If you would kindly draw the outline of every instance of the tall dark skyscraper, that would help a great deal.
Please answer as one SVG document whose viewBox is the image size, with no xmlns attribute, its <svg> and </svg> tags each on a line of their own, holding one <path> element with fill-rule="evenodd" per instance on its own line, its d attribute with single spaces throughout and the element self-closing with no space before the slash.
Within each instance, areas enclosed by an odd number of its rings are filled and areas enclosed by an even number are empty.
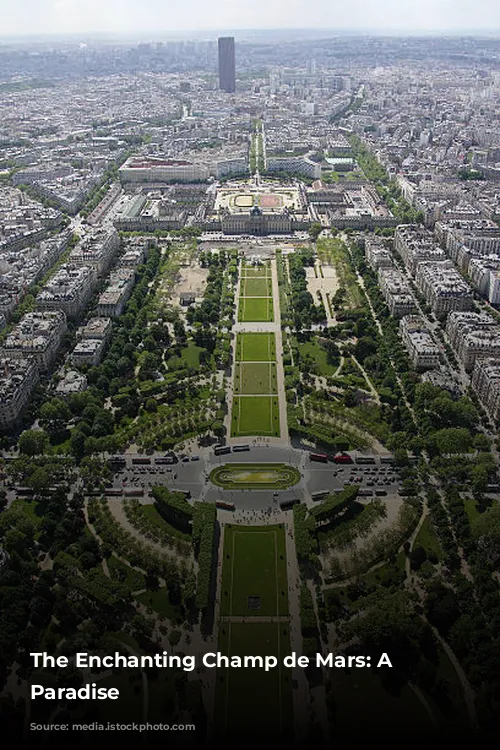
<svg viewBox="0 0 500 750">
<path fill-rule="evenodd" d="M 219 69 L 219 86 L 220 90 L 230 93 L 235 92 L 235 46 L 234 37 L 220 37 L 218 41 Z"/>
</svg>

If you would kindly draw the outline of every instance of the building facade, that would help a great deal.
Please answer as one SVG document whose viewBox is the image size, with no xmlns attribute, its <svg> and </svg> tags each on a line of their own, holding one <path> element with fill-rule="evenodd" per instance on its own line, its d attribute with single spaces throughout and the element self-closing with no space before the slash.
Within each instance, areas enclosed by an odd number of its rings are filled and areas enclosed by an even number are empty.
<svg viewBox="0 0 500 750">
<path fill-rule="evenodd" d="M 500 360 L 489 358 L 481 358 L 476 361 L 472 375 L 472 386 L 484 408 L 493 419 L 498 422 L 500 419 Z"/>
<path fill-rule="evenodd" d="M 408 283 L 404 275 L 398 269 L 389 267 L 383 267 L 379 269 L 378 277 L 380 289 L 391 314 L 396 317 L 401 317 L 412 313 L 416 310 L 415 302 Z"/>
<path fill-rule="evenodd" d="M 91 297 L 96 281 L 96 269 L 89 266 L 76 266 L 72 264 L 64 264 L 40 292 L 37 298 L 37 304 L 41 309 L 56 310 L 62 310 L 68 317 L 73 319 L 79 317 Z"/>
<path fill-rule="evenodd" d="M 403 342 L 413 364 L 419 370 L 437 368 L 440 362 L 439 349 L 430 332 L 423 318 L 417 315 L 409 315 L 402 318 L 400 322 L 400 331 Z"/>
<path fill-rule="evenodd" d="M 446 331 L 450 342 L 465 370 L 469 372 L 473 370 L 476 360 L 480 358 L 492 358 L 500 360 L 500 327 L 491 316 L 485 313 L 461 312 L 453 312 L 448 317 Z"/>
<path fill-rule="evenodd" d="M 218 61 L 219 83 L 219 89 L 227 93 L 234 93 L 236 89 L 235 54 L 235 42 L 234 37 L 220 37 L 218 40 Z"/>
<path fill-rule="evenodd" d="M 416 274 L 416 285 L 425 298 L 427 303 L 436 315 L 443 316 L 452 311 L 466 311 L 471 309 L 473 305 L 473 298 L 472 291 L 467 283 L 463 279 L 450 261 L 435 262 L 431 261 L 424 261 L 419 263 Z"/>
<path fill-rule="evenodd" d="M 66 329 L 66 317 L 62 311 L 37 311 L 26 314 L 9 334 L 4 344 L 4 353 L 8 353 L 12 358 L 23 359 L 30 355 L 34 357 L 40 372 L 45 373 L 49 370 L 55 359 Z"/>
<path fill-rule="evenodd" d="M 39 375 L 37 364 L 34 356 L 17 359 L 12 358 L 10 354 L 6 355 L 1 352 L 0 357 L 0 429 L 7 429 L 15 425 L 28 401 L 34 388 L 38 381 Z"/>
</svg>

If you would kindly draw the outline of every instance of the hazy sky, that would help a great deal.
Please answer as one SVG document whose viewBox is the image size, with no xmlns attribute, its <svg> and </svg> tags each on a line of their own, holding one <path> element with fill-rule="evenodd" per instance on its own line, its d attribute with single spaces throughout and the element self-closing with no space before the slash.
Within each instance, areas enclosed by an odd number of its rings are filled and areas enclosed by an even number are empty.
<svg viewBox="0 0 500 750">
<path fill-rule="evenodd" d="M 0 0 L 0 35 L 85 33 L 92 32 L 126 33 L 210 30 L 224 29 L 325 28 L 349 30 L 454 31 L 474 32 L 500 29 L 500 0 Z"/>
</svg>

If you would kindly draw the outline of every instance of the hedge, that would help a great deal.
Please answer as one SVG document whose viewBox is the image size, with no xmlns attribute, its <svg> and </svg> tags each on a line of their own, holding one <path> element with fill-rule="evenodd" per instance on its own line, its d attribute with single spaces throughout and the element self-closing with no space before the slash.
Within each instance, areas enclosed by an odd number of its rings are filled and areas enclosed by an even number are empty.
<svg viewBox="0 0 500 750">
<path fill-rule="evenodd" d="M 308 511 L 306 506 L 302 504 L 298 504 L 293 507 L 294 527 L 294 532 L 296 551 L 297 557 L 299 561 L 304 560 L 309 560 L 315 555 L 317 548 L 317 541 L 314 533 L 316 524 L 312 517 L 307 518 Z"/>
<path fill-rule="evenodd" d="M 210 601 L 212 570 L 215 562 L 216 548 L 215 530 L 217 513 L 215 503 L 195 503 L 193 526 L 193 545 L 198 551 L 198 571 L 196 589 L 196 605 L 199 610 L 206 610 Z"/>
<path fill-rule="evenodd" d="M 312 637 L 317 635 L 317 624 L 312 595 L 310 589 L 303 583 L 301 587 L 300 600 L 301 630 L 303 635 Z"/>
<path fill-rule="evenodd" d="M 164 487 L 153 487 L 152 492 L 155 502 L 155 507 L 158 512 L 164 519 L 175 527 L 187 533 L 191 533 L 191 523 L 193 515 L 193 509 L 186 499 L 183 493 L 170 491 Z"/>
<path fill-rule="evenodd" d="M 340 493 L 335 493 L 330 495 L 318 506 L 311 511 L 312 516 L 320 523 L 331 519 L 351 504 L 357 496 L 359 490 L 359 486 L 349 486 L 344 488 Z"/>
</svg>

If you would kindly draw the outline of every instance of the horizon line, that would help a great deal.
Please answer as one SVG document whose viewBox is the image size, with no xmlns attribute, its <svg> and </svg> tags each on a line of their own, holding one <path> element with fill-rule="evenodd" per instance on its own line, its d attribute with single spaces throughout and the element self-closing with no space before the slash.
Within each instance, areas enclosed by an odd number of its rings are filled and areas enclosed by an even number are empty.
<svg viewBox="0 0 500 750">
<path fill-rule="evenodd" d="M 124 31 L 102 30 L 97 29 L 80 31 L 0 33 L 0 41 L 7 40 L 20 40 L 67 39 L 95 37 L 110 39 L 135 39 L 147 37 L 151 38 L 175 36 L 206 35 L 216 36 L 224 34 L 229 34 L 235 36 L 243 34 L 263 35 L 273 33 L 296 33 L 305 32 L 309 35 L 317 32 L 323 37 L 329 34 L 348 36 L 386 36 L 392 38 L 422 36 L 455 37 L 500 39 L 500 29 L 482 28 L 473 29 L 461 28 L 448 29 L 444 28 L 431 29 L 427 28 L 357 28 L 302 26 L 284 26 L 255 28 L 247 27 L 235 28 L 213 27 L 190 29 L 136 30 Z"/>
</svg>

